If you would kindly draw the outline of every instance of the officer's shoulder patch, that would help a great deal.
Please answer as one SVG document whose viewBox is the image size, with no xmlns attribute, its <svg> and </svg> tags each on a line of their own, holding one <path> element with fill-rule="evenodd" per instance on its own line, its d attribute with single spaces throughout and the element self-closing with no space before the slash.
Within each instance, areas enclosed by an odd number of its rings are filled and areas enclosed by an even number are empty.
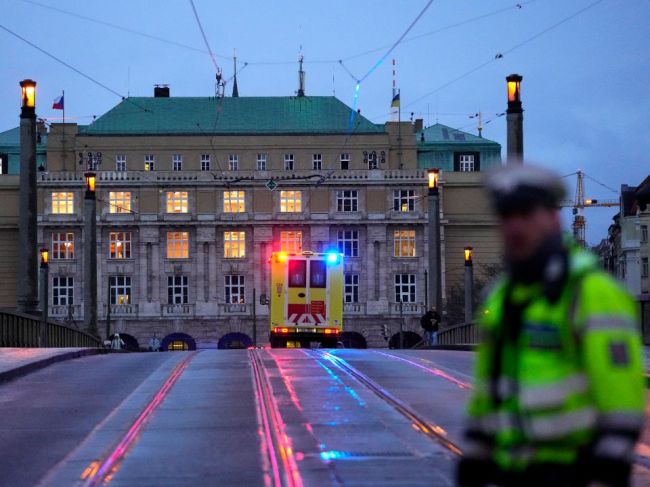
<svg viewBox="0 0 650 487">
<path fill-rule="evenodd" d="M 612 364 L 618 366 L 625 366 L 629 365 L 630 361 L 630 355 L 627 343 L 622 341 L 613 340 L 609 342 L 609 349 L 610 359 Z"/>
</svg>

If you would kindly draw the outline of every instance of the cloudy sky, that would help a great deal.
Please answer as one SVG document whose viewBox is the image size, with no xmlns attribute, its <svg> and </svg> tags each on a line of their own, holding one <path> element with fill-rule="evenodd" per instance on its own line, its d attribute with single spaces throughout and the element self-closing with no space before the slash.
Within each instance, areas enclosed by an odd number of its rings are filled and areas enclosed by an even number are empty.
<svg viewBox="0 0 650 487">
<path fill-rule="evenodd" d="M 525 112 L 525 155 L 566 175 L 581 169 L 597 181 L 587 180 L 587 196 L 604 199 L 618 197 L 609 188 L 618 189 L 621 184 L 637 185 L 650 171 L 650 28 L 650 0 L 434 0 L 406 37 L 376 69 L 372 69 L 421 12 L 429 0 L 230 1 L 193 0 L 217 64 L 228 78 L 233 74 L 233 52 L 236 48 L 239 67 L 238 81 L 240 96 L 292 95 L 297 88 L 297 60 L 301 52 L 306 60 L 307 95 L 334 95 L 352 106 L 356 81 L 366 76 L 359 88 L 358 109 L 376 123 L 387 120 L 391 95 L 391 59 L 396 59 L 403 117 L 424 118 L 427 125 L 438 122 L 476 133 L 476 125 L 469 115 L 481 111 L 487 123 L 482 135 L 505 145 L 505 117 L 496 116 L 506 109 L 504 76 L 514 72 L 523 74 L 522 95 Z M 119 102 L 119 95 L 151 96 L 154 83 L 170 84 L 172 96 L 213 96 L 215 68 L 207 52 L 189 0 L 150 1 L 146 0 L 79 1 L 75 0 L 0 0 L 0 131 L 17 126 L 19 109 L 18 80 L 32 78 L 38 81 L 38 116 L 54 120 L 62 113 L 51 109 L 52 100 L 65 89 L 66 118 L 86 124 Z M 589 209 L 587 215 L 589 243 L 596 243 L 605 233 L 615 209 Z M 2 29 L 7 28 L 105 86 L 101 87 Z M 566 178 L 573 193 L 574 178 Z"/>
</svg>

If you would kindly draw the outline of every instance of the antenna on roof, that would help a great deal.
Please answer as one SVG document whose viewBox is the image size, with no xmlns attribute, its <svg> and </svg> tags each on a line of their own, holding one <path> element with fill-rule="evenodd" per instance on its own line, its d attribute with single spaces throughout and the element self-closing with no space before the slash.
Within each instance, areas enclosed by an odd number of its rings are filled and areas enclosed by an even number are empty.
<svg viewBox="0 0 650 487">
<path fill-rule="evenodd" d="M 234 64 L 234 73 L 233 78 L 234 78 L 233 82 L 232 97 L 239 97 L 238 90 L 236 74 L 237 76 L 237 62 L 236 51 L 234 48 L 233 52 L 234 54 L 233 58 Z"/>
<path fill-rule="evenodd" d="M 225 89 L 226 81 L 223 77 L 222 68 L 217 68 L 216 76 L 215 91 L 215 97 L 219 98 L 223 98 L 225 94 Z"/>
<path fill-rule="evenodd" d="M 304 97 L 305 95 L 305 73 L 303 69 L 303 65 L 304 57 L 301 53 L 299 60 L 299 86 L 297 94 L 298 97 Z"/>
<path fill-rule="evenodd" d="M 482 117 L 482 113 L 480 110 L 479 112 L 472 115 L 471 114 L 469 118 L 477 118 L 477 125 L 478 137 L 482 137 L 483 124 Z"/>
</svg>

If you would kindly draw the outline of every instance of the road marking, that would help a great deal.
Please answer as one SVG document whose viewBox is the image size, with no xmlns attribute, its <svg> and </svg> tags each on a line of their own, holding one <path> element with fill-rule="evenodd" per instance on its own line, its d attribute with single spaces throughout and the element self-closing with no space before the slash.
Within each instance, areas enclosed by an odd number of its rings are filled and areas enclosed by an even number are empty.
<svg viewBox="0 0 650 487">
<path fill-rule="evenodd" d="M 117 472 L 123 460 L 135 444 L 138 437 L 149 419 L 165 398 L 173 386 L 182 374 L 197 353 L 193 352 L 174 367 L 171 373 L 165 382 L 128 430 L 114 449 L 105 457 L 103 461 L 93 461 L 83 472 L 81 478 L 85 480 L 84 485 L 88 487 L 110 482 Z"/>
</svg>

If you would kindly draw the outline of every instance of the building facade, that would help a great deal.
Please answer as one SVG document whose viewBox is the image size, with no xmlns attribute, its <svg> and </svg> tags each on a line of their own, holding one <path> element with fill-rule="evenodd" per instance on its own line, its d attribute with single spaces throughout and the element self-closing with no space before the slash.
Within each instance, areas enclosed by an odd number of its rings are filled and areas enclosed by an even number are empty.
<svg viewBox="0 0 650 487">
<path fill-rule="evenodd" d="M 350 119 L 350 108 L 333 97 L 175 98 L 166 93 L 153 98 L 128 98 L 90 125 L 53 124 L 48 137 L 47 170 L 39 174 L 39 241 L 50 250 L 50 316 L 81 323 L 82 304 L 83 276 L 83 174 L 89 164 L 97 171 L 97 241 L 99 328 L 102 333 L 109 308 L 112 331 L 133 335 L 143 346 L 153 336 L 160 338 L 176 332 L 186 333 L 200 343 L 214 342 L 230 331 L 252 334 L 254 315 L 257 319 L 258 338 L 262 343 L 268 334 L 269 259 L 272 251 L 338 250 L 345 255 L 345 329 L 363 334 L 370 346 L 386 344 L 380 333 L 385 323 L 394 334 L 401 324 L 419 333 L 419 318 L 427 307 L 426 271 L 429 243 L 427 239 L 426 168 L 420 164 L 417 125 L 407 122 L 375 125 L 358 114 Z M 500 253 L 488 204 L 482 193 L 479 166 L 441 172 L 443 289 L 462 281 L 463 247 L 472 244 L 478 269 L 499 261 Z"/>
</svg>

